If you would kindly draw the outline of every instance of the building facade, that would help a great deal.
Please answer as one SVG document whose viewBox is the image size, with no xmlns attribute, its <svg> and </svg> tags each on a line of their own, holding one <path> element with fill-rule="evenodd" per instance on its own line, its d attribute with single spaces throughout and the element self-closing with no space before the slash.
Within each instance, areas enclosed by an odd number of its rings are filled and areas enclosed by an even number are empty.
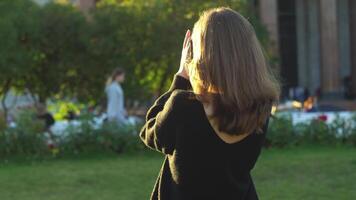
<svg viewBox="0 0 356 200">
<path fill-rule="evenodd" d="M 261 20 L 266 26 L 280 59 L 280 74 L 282 78 L 285 89 L 298 86 L 307 88 L 311 94 L 319 94 L 326 99 L 350 98 L 356 94 L 356 0 L 259 0 L 257 3 Z"/>
</svg>

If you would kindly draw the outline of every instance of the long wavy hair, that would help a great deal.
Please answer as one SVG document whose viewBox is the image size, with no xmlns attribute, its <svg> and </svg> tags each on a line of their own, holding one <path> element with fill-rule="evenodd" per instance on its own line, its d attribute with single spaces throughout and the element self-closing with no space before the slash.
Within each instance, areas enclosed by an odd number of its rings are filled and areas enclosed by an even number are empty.
<svg viewBox="0 0 356 200">
<path fill-rule="evenodd" d="M 212 106 L 214 112 L 208 117 L 217 122 L 218 130 L 232 135 L 249 134 L 255 131 L 260 132 L 267 119 L 270 115 L 273 104 L 277 103 L 280 95 L 280 87 L 279 82 L 270 69 L 267 64 L 264 54 L 253 27 L 244 17 L 237 12 L 229 8 L 222 7 L 208 10 L 202 13 L 198 21 L 195 23 L 192 35 L 193 49 L 193 56 L 191 60 L 188 64 L 188 70 L 193 89 L 199 100 Z"/>
</svg>

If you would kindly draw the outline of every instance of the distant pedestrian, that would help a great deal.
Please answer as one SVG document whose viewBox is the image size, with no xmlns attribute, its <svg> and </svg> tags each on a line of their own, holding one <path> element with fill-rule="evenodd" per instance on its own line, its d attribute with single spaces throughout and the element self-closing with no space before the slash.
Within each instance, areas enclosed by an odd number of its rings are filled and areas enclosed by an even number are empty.
<svg viewBox="0 0 356 200">
<path fill-rule="evenodd" d="M 128 124 L 127 112 L 124 106 L 124 92 L 121 86 L 125 79 L 125 71 L 121 68 L 116 68 L 112 73 L 110 77 L 108 78 L 105 90 L 107 97 L 107 116 L 109 121 L 113 121 L 118 123 L 119 125 L 123 125 Z"/>
</svg>

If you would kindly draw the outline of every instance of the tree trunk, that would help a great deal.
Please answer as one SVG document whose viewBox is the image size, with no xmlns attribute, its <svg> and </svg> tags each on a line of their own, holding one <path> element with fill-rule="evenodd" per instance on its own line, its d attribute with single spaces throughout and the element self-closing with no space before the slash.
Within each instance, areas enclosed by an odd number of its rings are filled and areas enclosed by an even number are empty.
<svg viewBox="0 0 356 200">
<path fill-rule="evenodd" d="M 3 110 L 3 115 L 6 122 L 8 118 L 8 109 L 6 105 L 6 98 L 11 87 L 11 83 L 12 81 L 11 79 L 7 79 L 5 82 L 3 87 L 1 91 L 2 94 L 1 103 Z"/>
</svg>

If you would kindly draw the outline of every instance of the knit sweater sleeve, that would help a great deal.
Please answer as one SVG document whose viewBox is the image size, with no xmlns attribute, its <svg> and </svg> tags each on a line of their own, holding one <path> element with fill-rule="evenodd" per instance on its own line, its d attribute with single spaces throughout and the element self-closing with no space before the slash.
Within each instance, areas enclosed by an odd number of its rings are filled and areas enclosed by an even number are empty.
<svg viewBox="0 0 356 200">
<path fill-rule="evenodd" d="M 157 99 L 151 108 L 147 112 L 145 125 L 143 127 L 140 132 L 140 137 L 144 144 L 149 147 L 165 154 L 170 154 L 174 151 L 176 133 L 177 123 L 180 119 L 178 111 L 180 106 L 180 94 L 183 90 L 187 90 L 191 88 L 191 86 L 188 80 L 180 76 L 176 75 L 173 81 L 169 90 Z"/>
</svg>

